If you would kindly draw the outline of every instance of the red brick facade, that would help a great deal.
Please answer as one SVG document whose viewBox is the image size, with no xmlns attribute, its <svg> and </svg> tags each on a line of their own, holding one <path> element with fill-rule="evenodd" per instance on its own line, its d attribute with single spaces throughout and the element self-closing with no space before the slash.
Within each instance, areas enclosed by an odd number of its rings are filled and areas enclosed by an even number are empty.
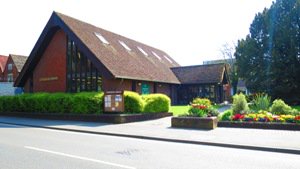
<svg viewBox="0 0 300 169">
<path fill-rule="evenodd" d="M 8 56 L 4 56 L 0 55 L 0 82 L 3 82 L 4 80 L 4 71 L 8 58 Z"/>
<path fill-rule="evenodd" d="M 102 89 L 105 91 L 114 91 L 127 90 L 131 90 L 132 88 L 132 81 L 130 80 L 113 79 L 110 79 L 102 78 Z"/>
<path fill-rule="evenodd" d="M 66 92 L 66 36 L 63 31 L 59 30 L 55 34 L 52 39 L 36 67 L 35 67 L 33 75 L 33 92 Z M 28 79 L 24 88 L 25 92 L 29 91 L 29 79 Z"/>
<path fill-rule="evenodd" d="M 15 65 L 10 55 L 7 60 L 7 61 L 3 74 L 3 81 L 6 82 L 10 81 L 11 82 L 15 81 L 15 80 L 17 77 L 19 73 L 16 66 Z M 12 76 L 12 79 L 9 79 L 9 76 Z"/>
<path fill-rule="evenodd" d="M 53 37 L 36 67 L 35 68 L 33 74 L 33 92 L 66 92 L 66 37 L 65 33 L 60 29 Z M 132 85 L 133 81 L 125 79 L 108 79 L 102 76 L 102 91 L 132 90 Z M 170 96 L 170 90 L 169 85 L 165 84 L 156 84 L 157 93 L 164 93 Z M 136 92 L 141 93 L 141 86 L 143 82 L 149 85 L 150 93 L 154 93 L 154 82 L 145 82 L 139 81 L 135 83 L 136 85 Z M 30 77 L 26 82 L 24 88 L 25 92 L 30 92 Z"/>
<path fill-rule="evenodd" d="M 134 82 L 132 80 L 122 79 L 124 80 L 118 79 L 107 79 L 103 78 L 102 81 L 102 89 L 105 91 L 119 91 L 126 90 L 130 91 L 132 90 L 132 86 Z M 169 96 L 171 95 L 171 92 L 170 85 L 168 84 L 157 83 L 156 86 L 156 93 L 160 93 L 165 94 Z M 142 84 L 148 84 L 150 93 L 155 93 L 154 88 L 154 83 L 152 82 L 136 81 L 135 84 L 136 85 L 135 88 L 137 93 L 142 94 L 141 88 Z"/>
</svg>

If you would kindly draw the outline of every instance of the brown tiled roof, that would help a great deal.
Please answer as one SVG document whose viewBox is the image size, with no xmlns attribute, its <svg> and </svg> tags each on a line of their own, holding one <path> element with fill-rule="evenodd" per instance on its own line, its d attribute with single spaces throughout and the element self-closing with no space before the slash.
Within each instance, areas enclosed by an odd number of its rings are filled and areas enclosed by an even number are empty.
<svg viewBox="0 0 300 169">
<path fill-rule="evenodd" d="M 22 69 L 28 57 L 26 56 L 20 55 L 10 54 L 11 57 L 19 73 L 20 72 L 21 72 Z"/>
<path fill-rule="evenodd" d="M 182 84 L 205 84 L 220 83 L 223 81 L 224 75 L 226 76 L 225 68 L 225 64 L 212 64 L 210 65 L 201 65 L 189 66 L 172 68 L 172 70 Z"/>
<path fill-rule="evenodd" d="M 5 67 L 8 57 L 9 56 L 0 55 L 0 73 L 2 73 L 4 71 Z"/>
<path fill-rule="evenodd" d="M 116 78 L 134 79 L 141 80 L 160 82 L 173 83 L 180 83 L 176 77 L 171 70 L 170 67 L 176 67 L 180 65 L 174 60 L 166 53 L 160 50 L 136 41 L 114 33 L 105 30 L 84 22 L 78 20 L 62 14 L 55 12 L 55 13 L 72 31 L 87 47 L 112 74 Z M 102 43 L 94 33 L 99 33 L 110 43 L 108 44 Z M 131 50 L 131 51 L 126 50 L 120 43 L 119 41 L 123 41 Z M 148 56 L 144 55 L 142 51 L 146 52 Z M 143 51 L 138 50 L 140 47 Z"/>
</svg>

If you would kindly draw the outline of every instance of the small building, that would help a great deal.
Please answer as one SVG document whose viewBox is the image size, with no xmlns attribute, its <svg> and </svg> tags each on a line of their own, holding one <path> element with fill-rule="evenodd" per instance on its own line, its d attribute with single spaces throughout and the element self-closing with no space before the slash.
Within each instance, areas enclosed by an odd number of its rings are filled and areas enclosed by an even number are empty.
<svg viewBox="0 0 300 169">
<path fill-rule="evenodd" d="M 17 78 L 23 67 L 28 57 L 21 55 L 9 54 L 7 61 L 4 68 L 3 75 L 3 81 L 6 82 L 14 82 Z"/>
<path fill-rule="evenodd" d="M 180 67 L 172 68 L 172 70 L 181 83 L 177 88 L 177 96 L 176 101 L 175 99 L 176 104 L 184 105 L 185 104 L 189 104 L 192 99 L 197 97 L 206 98 L 217 103 L 220 103 L 224 101 L 227 91 L 231 89 L 226 86 L 230 86 L 229 85 L 228 75 L 226 69 L 226 65 L 221 63 L 222 64 L 199 65 Z"/>
<path fill-rule="evenodd" d="M 0 55 L 0 82 L 3 82 L 4 80 L 4 71 L 8 57 L 9 56 Z"/>
<path fill-rule="evenodd" d="M 179 77 L 174 71 L 181 68 L 171 68 L 180 66 L 176 61 L 163 51 L 147 45 L 78 20 L 54 11 L 43 31 L 15 82 L 15 86 L 24 87 L 24 92 L 68 92 L 126 90 L 135 91 L 141 94 L 156 93 L 162 93 L 168 95 L 172 100 L 174 104 L 177 99 L 179 89 L 181 84 Z M 224 81 L 220 81 L 220 85 L 228 81 L 226 77 Z M 217 102 L 223 102 L 220 98 Z"/>
</svg>

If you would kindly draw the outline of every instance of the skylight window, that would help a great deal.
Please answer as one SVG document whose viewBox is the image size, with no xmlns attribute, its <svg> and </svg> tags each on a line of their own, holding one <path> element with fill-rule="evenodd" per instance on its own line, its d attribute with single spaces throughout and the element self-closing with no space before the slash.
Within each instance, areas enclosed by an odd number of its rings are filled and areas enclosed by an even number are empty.
<svg viewBox="0 0 300 169">
<path fill-rule="evenodd" d="M 171 63 L 173 63 L 172 60 L 165 55 L 163 56 Z"/>
<path fill-rule="evenodd" d="M 100 33 L 96 33 L 95 31 L 95 34 L 101 42 L 105 44 L 109 44 L 109 43 Z"/>
<path fill-rule="evenodd" d="M 152 51 L 153 55 L 156 56 L 160 61 L 161 59 L 161 57 L 156 53 Z"/>
<path fill-rule="evenodd" d="M 148 52 L 147 54 L 141 47 L 136 47 L 146 56 L 148 56 Z"/>
<path fill-rule="evenodd" d="M 119 41 L 119 42 L 126 50 L 131 51 L 131 48 L 130 48 L 125 44 L 126 43 L 120 40 Z"/>
</svg>

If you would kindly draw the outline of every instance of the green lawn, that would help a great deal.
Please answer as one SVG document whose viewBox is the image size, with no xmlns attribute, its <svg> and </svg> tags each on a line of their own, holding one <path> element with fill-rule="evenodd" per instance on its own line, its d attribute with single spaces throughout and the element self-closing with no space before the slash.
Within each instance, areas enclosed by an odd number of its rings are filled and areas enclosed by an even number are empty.
<svg viewBox="0 0 300 169">
<path fill-rule="evenodd" d="M 185 105 L 181 106 L 171 106 L 169 111 L 173 113 L 173 116 L 177 116 L 182 115 L 188 112 L 189 106 Z"/>
<path fill-rule="evenodd" d="M 187 105 L 183 105 L 179 106 L 171 106 L 169 112 L 172 112 L 174 117 L 175 116 L 183 115 L 187 113 L 189 109 L 189 106 Z M 220 105 L 215 105 L 213 106 L 217 109 L 221 107 Z"/>
</svg>

